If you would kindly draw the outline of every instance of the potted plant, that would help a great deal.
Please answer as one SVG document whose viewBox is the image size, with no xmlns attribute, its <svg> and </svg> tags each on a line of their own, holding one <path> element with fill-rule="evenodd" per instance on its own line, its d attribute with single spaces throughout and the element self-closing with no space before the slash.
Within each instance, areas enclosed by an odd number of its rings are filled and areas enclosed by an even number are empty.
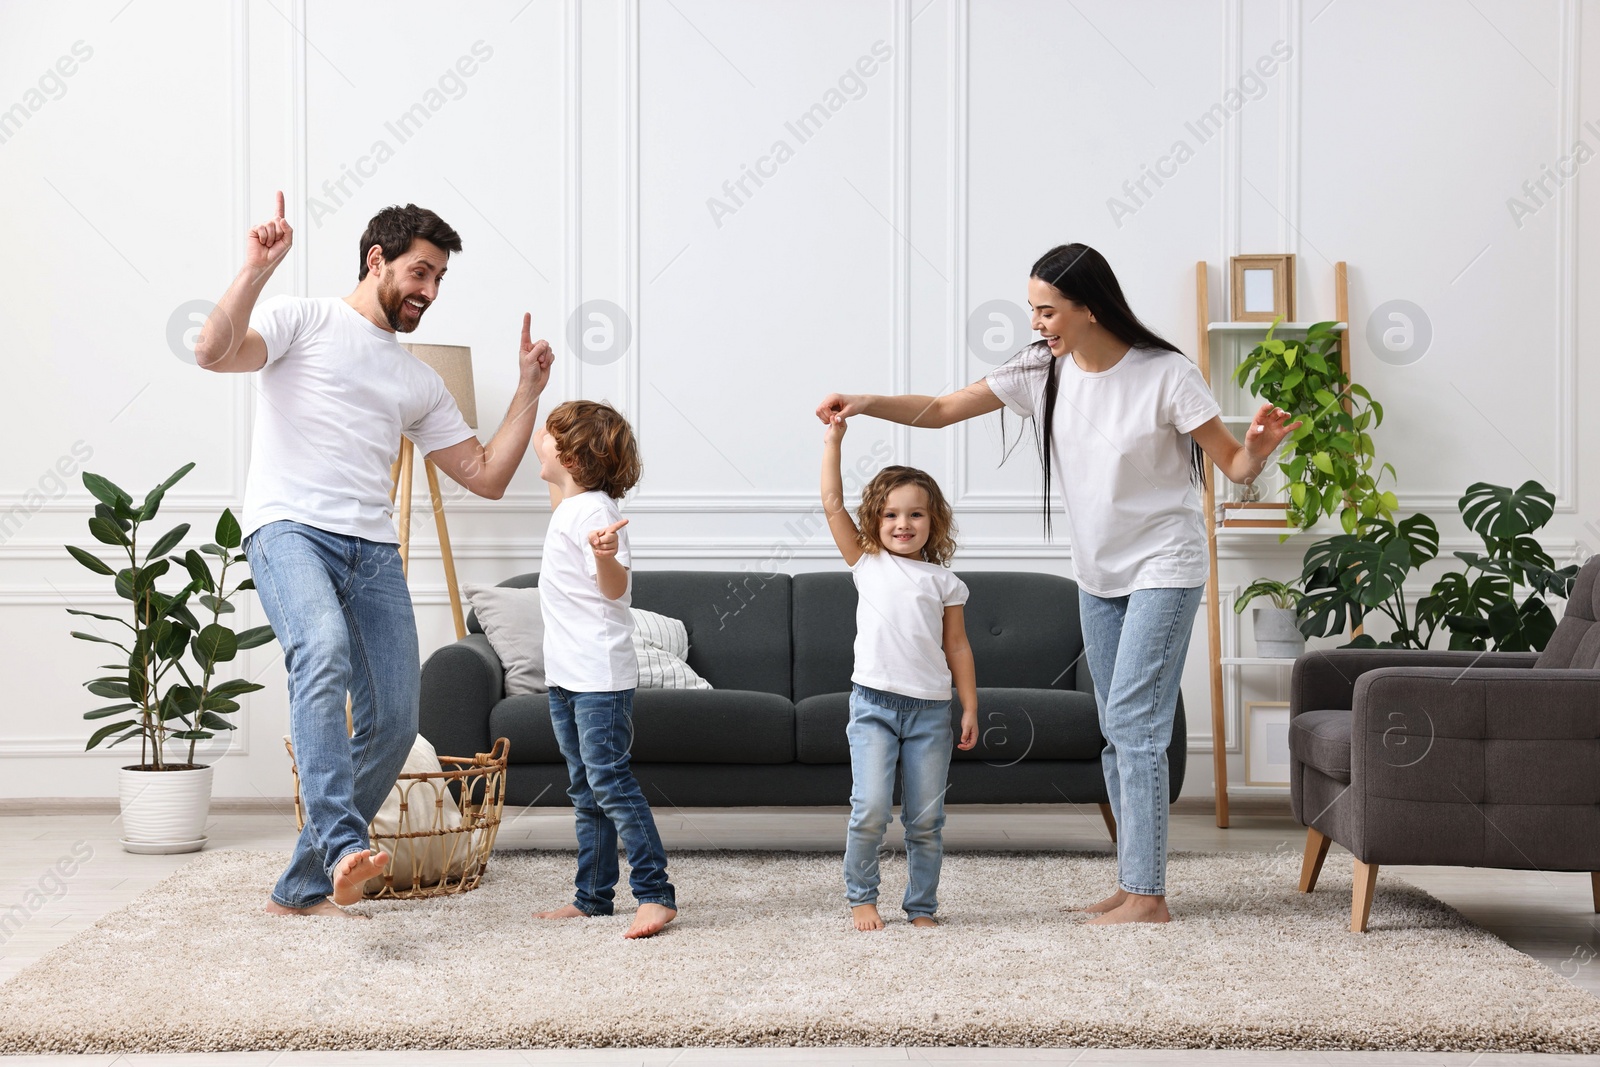
<svg viewBox="0 0 1600 1067">
<path fill-rule="evenodd" d="M 1312 324 L 1303 339 L 1277 339 L 1272 335 L 1278 324 L 1276 319 L 1263 340 L 1243 359 L 1234 374 L 1237 383 L 1301 421 L 1301 426 L 1286 437 L 1277 463 L 1287 481 L 1289 525 L 1305 529 L 1322 517 L 1337 514 L 1346 534 L 1353 534 L 1360 523 L 1379 517 L 1392 521 L 1399 502 L 1393 492 L 1380 489 L 1378 482 L 1385 472 L 1393 479 L 1394 468 L 1386 462 L 1374 472 L 1375 452 L 1370 430 L 1382 423 L 1383 409 L 1362 386 L 1352 382 L 1342 366 L 1338 350 L 1339 334 L 1331 321 Z"/>
<path fill-rule="evenodd" d="M 212 767 L 195 763 L 196 744 L 234 727 L 226 716 L 239 709 L 237 697 L 264 687 L 242 679 L 217 680 L 217 670 L 240 651 L 266 644 L 274 638 L 270 625 L 235 633 L 222 619 L 234 612 L 233 597 L 254 586 L 248 577 L 238 580 L 240 526 L 229 509 L 222 512 L 212 542 L 179 556 L 167 556 L 190 531 L 187 523 L 176 525 L 146 545 L 143 527 L 157 516 L 164 493 L 195 466 L 190 462 L 135 503 L 132 496 L 102 477 L 85 471 L 82 482 L 98 502 L 87 525 L 93 538 L 117 551 L 117 567 L 81 548 L 66 545 L 66 551 L 92 572 L 112 578 L 116 594 L 130 605 L 122 617 L 70 609 L 69 613 L 121 628 L 111 633 L 72 631 L 76 639 L 112 646 L 124 655 L 101 669 L 113 672 L 84 683 L 90 693 L 115 702 L 85 713 L 86 720 L 116 719 L 92 733 L 85 750 L 139 738 L 142 747 L 139 763 L 121 768 L 119 784 L 126 850 L 134 852 L 166 853 L 194 851 L 204 846 L 203 830 L 209 809 Z M 177 592 L 162 592 L 157 585 L 176 566 L 188 580 Z M 167 751 L 174 741 L 188 750 L 176 760 Z M 206 557 L 216 559 L 215 573 Z"/>
<path fill-rule="evenodd" d="M 1254 634 L 1258 655 L 1269 658 L 1296 658 L 1304 651 L 1305 639 L 1299 628 L 1300 616 L 1300 605 L 1304 595 L 1300 590 L 1284 582 L 1261 578 L 1243 590 L 1234 603 L 1234 612 L 1242 614 L 1246 606 L 1257 598 L 1264 597 L 1271 601 L 1271 606 L 1257 605 L 1253 622 Z"/>
</svg>

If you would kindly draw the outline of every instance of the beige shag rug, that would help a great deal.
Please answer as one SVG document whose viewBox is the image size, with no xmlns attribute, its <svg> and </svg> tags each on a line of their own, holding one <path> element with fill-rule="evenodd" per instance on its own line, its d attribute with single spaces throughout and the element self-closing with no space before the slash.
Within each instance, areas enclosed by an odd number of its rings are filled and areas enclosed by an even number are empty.
<svg viewBox="0 0 1600 1067">
<path fill-rule="evenodd" d="M 461 897 L 364 905 L 372 920 L 271 918 L 258 911 L 286 856 L 275 853 L 225 851 L 206 854 L 0 987 L 0 1052 L 19 1053 L 594 1046 L 957 1045 L 1600 1052 L 1600 1001 L 1477 928 L 1434 898 L 1389 876 L 1380 879 L 1368 935 L 1347 932 L 1350 880 L 1346 864 L 1330 864 L 1315 895 L 1295 893 L 1298 857 L 1284 854 L 1178 854 L 1171 861 L 1173 924 L 1090 928 L 1061 907 L 1098 898 L 1115 875 L 1108 856 L 1084 853 L 955 853 L 946 856 L 941 891 L 943 927 L 918 931 L 887 907 L 888 930 L 866 935 L 848 929 L 837 853 L 677 852 L 669 858 L 683 911 L 662 937 L 633 943 L 621 937 L 633 905 L 623 887 L 617 917 L 535 922 L 529 911 L 568 902 L 574 857 L 566 852 L 497 853 L 483 887 Z M 900 855 L 884 862 L 884 903 L 898 902 L 906 868 Z"/>
</svg>

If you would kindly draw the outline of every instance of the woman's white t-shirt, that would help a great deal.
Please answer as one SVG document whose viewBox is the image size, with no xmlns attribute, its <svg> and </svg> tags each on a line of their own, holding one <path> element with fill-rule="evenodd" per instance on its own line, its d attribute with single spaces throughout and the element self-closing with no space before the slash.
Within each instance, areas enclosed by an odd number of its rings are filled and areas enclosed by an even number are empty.
<svg viewBox="0 0 1600 1067">
<path fill-rule="evenodd" d="M 882 551 L 864 553 L 851 569 L 858 593 L 857 624 L 852 681 L 874 689 L 920 699 L 947 700 L 951 697 L 952 676 L 943 649 L 944 608 L 966 603 L 969 591 L 964 583 L 945 567 Z"/>
<path fill-rule="evenodd" d="M 1180 352 L 1134 347 L 1111 369 L 1093 374 L 1080 369 L 1070 354 L 1058 360 L 1058 389 L 1052 429 L 1052 466 L 1068 510 L 1074 569 L 1081 588 L 1098 597 L 1118 597 L 1142 588 L 1193 587 L 1204 583 L 1208 570 L 1205 531 L 1199 497 L 1190 475 L 1191 432 L 1221 412 L 1197 366 Z M 1014 414 L 1035 419 L 1042 433 L 1049 350 L 1041 344 L 1030 347 L 986 377 L 991 390 Z"/>
<path fill-rule="evenodd" d="M 629 609 L 631 601 L 631 554 L 626 526 L 616 532 L 618 543 L 615 560 L 630 571 L 624 595 L 612 601 L 602 594 L 597 584 L 598 566 L 587 535 L 622 520 L 616 501 L 601 491 L 592 490 L 563 499 L 553 511 L 546 533 L 538 583 L 544 624 L 543 646 L 547 684 L 578 692 L 614 692 L 638 687 L 638 662 L 633 643 L 634 624 Z"/>
<path fill-rule="evenodd" d="M 264 301 L 252 314 L 251 325 L 264 339 L 268 361 L 255 377 L 257 396 L 251 458 L 244 499 L 242 529 L 245 536 L 270 522 L 287 519 L 333 533 L 393 544 L 398 538 L 392 519 L 390 470 L 404 434 L 425 454 L 475 437 L 438 373 L 400 346 L 395 334 L 377 327 L 339 297 L 309 299 L 284 296 Z"/>
</svg>

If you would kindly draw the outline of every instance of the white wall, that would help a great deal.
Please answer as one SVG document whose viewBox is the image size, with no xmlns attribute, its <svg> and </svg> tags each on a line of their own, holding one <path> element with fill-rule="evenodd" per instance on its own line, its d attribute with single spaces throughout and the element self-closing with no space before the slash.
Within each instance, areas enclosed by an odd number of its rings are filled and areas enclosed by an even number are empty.
<svg viewBox="0 0 1600 1067">
<path fill-rule="evenodd" d="M 203 374 L 179 358 L 188 302 L 216 299 L 238 265 L 243 234 L 285 189 L 298 238 L 274 291 L 340 295 L 353 286 L 358 233 L 377 207 L 408 199 L 437 209 L 466 239 L 420 340 L 473 346 L 484 434 L 492 431 L 514 388 L 516 330 L 525 309 L 559 353 L 549 400 L 608 397 L 634 419 L 646 453 L 647 477 L 628 509 L 640 568 L 834 568 L 831 546 L 784 530 L 815 499 L 819 433 L 809 411 L 827 390 L 937 392 L 982 376 L 990 364 L 966 346 L 969 314 L 991 300 L 1024 303 L 1027 266 L 1053 243 L 1086 240 L 1108 255 L 1138 313 L 1184 349 L 1195 350 L 1194 262 L 1211 263 L 1212 317 L 1225 317 L 1223 264 L 1236 252 L 1295 252 L 1301 319 L 1333 316 L 1332 261 L 1349 261 L 1357 375 L 1390 409 L 1379 448 L 1399 469 L 1402 502 L 1438 517 L 1449 549 L 1468 547 L 1453 502 L 1469 481 L 1541 479 L 1561 496 L 1547 542 L 1565 556 L 1600 546 L 1600 470 L 1592 378 L 1600 367 L 1600 223 L 1577 210 L 1587 166 L 1519 220 L 1506 202 L 1583 142 L 1600 151 L 1600 0 L 1217 0 L 1213 2 L 538 0 L 461 5 L 328 3 L 324 0 L 39 4 L 5 0 L 0 14 L 0 197 L 7 222 L 0 291 L 11 340 L 3 357 L 8 447 L 0 455 L 0 625 L 5 701 L 0 727 L 0 796 L 110 795 L 125 750 L 81 755 L 93 647 L 70 640 L 64 606 L 115 607 L 105 587 L 65 557 L 91 507 L 74 471 L 85 465 L 139 492 L 190 458 L 201 464 L 167 499 L 166 516 L 203 525 L 242 496 L 252 401 L 248 381 Z M 1031 445 L 1000 469 L 998 416 L 941 433 L 859 422 L 846 443 L 849 462 L 879 447 L 938 476 L 958 506 L 965 567 L 1071 571 L 1064 522 L 1053 545 L 1041 540 Z M 452 497 L 449 513 L 463 579 L 489 581 L 536 566 L 547 498 L 530 468 L 500 503 Z M 250 701 L 217 775 L 218 796 L 286 796 L 284 671 L 272 646 L 244 656 L 244 671 L 269 687 Z M 1422 306 L 1435 336 L 1426 357 L 1404 368 L 1377 361 L 1363 333 L 1372 309 L 1393 298 Z M 619 359 L 579 362 L 566 338 L 569 314 L 594 299 L 625 308 L 633 342 Z M 431 526 L 418 523 L 413 584 L 425 653 L 453 636 Z M 1257 538 L 1224 544 L 1224 588 L 1296 569 L 1302 545 Z M 1209 727 L 1203 624 L 1184 680 L 1191 707 L 1191 796 L 1209 789 Z M 1136 200 L 1122 190 L 1183 140 L 1193 156 Z M 1236 97 L 1242 71 L 1276 49 L 1292 58 Z M 1186 126 L 1217 104 L 1242 104 L 1203 142 Z M 817 103 L 838 106 L 804 141 L 786 126 Z M 387 126 L 419 102 L 430 117 L 404 141 Z M 1256 674 L 1247 699 L 1285 697 L 1279 681 Z M 860 60 L 872 73 L 829 97 Z M 748 166 L 767 176 L 729 196 Z"/>
</svg>

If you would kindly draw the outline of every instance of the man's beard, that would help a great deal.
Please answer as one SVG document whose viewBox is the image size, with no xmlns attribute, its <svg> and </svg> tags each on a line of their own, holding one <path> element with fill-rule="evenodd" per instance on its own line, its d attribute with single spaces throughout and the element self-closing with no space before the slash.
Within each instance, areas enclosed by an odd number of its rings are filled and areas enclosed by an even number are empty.
<svg viewBox="0 0 1600 1067">
<path fill-rule="evenodd" d="M 392 268 L 385 272 L 379 282 L 377 295 L 379 304 L 391 328 L 398 332 L 413 332 L 419 324 L 422 312 L 418 312 L 416 321 L 408 323 L 404 316 L 405 300 L 398 287 L 393 284 L 393 273 Z"/>
</svg>

